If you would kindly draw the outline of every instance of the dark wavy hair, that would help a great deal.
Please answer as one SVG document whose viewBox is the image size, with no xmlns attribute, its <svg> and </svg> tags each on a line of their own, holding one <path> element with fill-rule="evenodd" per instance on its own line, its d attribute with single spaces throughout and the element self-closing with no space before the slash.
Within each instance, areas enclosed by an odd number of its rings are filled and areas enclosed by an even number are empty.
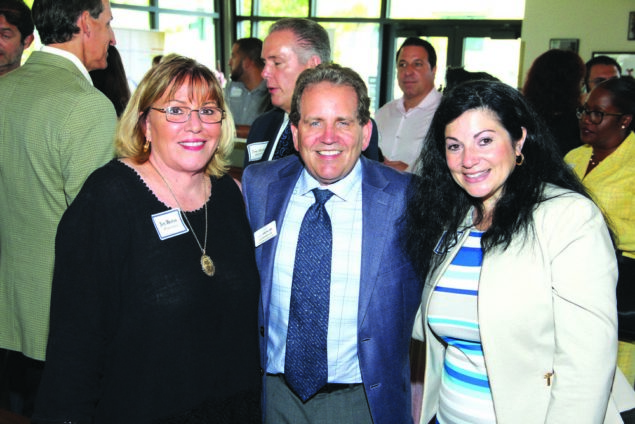
<svg viewBox="0 0 635 424">
<path fill-rule="evenodd" d="M 526 81 L 523 87 L 523 95 L 543 117 L 547 117 L 574 111 L 580 104 L 581 85 L 585 74 L 585 65 L 579 55 L 573 51 L 553 49 L 542 54 L 535 59 L 528 71 Z"/>
<path fill-rule="evenodd" d="M 16 26 L 21 35 L 21 43 L 24 44 L 26 37 L 33 34 L 34 30 L 34 25 L 31 14 L 31 10 L 28 7 L 22 0 L 0 0 L 0 15 L 3 15 L 9 24 Z"/>
<path fill-rule="evenodd" d="M 308 87 L 323 82 L 327 82 L 339 86 L 347 86 L 353 88 L 357 96 L 357 118 L 360 125 L 366 125 L 370 119 L 370 100 L 365 82 L 358 73 L 350 68 L 331 63 L 323 63 L 314 68 L 310 68 L 301 72 L 297 80 L 292 99 L 290 115 L 289 115 L 291 123 L 297 127 L 301 117 L 300 105 L 302 96 Z"/>
<path fill-rule="evenodd" d="M 542 120 L 527 102 L 519 91 L 501 82 L 480 80 L 462 83 L 444 95 L 431 124 L 420 158 L 421 167 L 418 176 L 411 185 L 405 219 L 406 223 L 404 237 L 406 247 L 421 275 L 425 276 L 428 265 L 437 266 L 456 239 L 456 234 L 469 211 L 474 208 L 476 212 L 474 221 L 476 225 L 483 220 L 483 209 L 481 200 L 472 197 L 454 181 L 447 166 L 445 132 L 446 126 L 466 112 L 472 110 L 486 110 L 492 112 L 509 134 L 513 145 L 522 138 L 524 128 L 527 133 L 523 147 L 524 163 L 514 169 L 505 182 L 502 193 L 496 204 L 491 225 L 483 235 L 482 242 L 484 252 L 495 247 L 507 247 L 516 236 L 531 236 L 533 228 L 532 213 L 537 205 L 545 200 L 543 190 L 546 183 L 551 183 L 589 197 L 582 184 L 558 154 L 553 137 Z M 433 250 L 439 241 L 438 247 L 434 262 L 430 262 Z M 440 239 L 445 230 L 449 236 Z"/>
<path fill-rule="evenodd" d="M 76 24 L 79 17 L 84 11 L 88 11 L 93 18 L 97 19 L 104 9 L 101 0 L 34 0 L 32 8 L 33 19 L 42 43 L 45 45 L 56 43 L 63 43 L 71 40 L 74 34 L 80 33 L 80 29 Z"/>
</svg>

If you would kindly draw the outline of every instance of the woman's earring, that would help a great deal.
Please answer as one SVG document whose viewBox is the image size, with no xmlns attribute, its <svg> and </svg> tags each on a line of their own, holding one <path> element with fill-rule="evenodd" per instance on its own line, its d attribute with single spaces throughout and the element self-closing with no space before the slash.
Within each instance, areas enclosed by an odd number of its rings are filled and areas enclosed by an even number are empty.
<svg viewBox="0 0 635 424">
<path fill-rule="evenodd" d="M 146 153 L 149 151 L 150 146 L 150 142 L 147 138 L 146 141 L 143 147 L 143 152 Z"/>
<path fill-rule="evenodd" d="M 516 155 L 516 160 L 515 162 L 517 166 L 521 166 L 524 162 L 524 156 L 521 152 L 517 157 Z"/>
</svg>

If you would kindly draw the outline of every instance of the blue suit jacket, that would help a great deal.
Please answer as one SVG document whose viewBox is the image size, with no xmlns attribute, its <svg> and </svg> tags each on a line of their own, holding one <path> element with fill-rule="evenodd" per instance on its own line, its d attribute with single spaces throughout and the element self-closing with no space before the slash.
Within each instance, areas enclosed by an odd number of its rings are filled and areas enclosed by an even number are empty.
<svg viewBox="0 0 635 424">
<path fill-rule="evenodd" d="M 411 423 L 410 373 L 408 352 L 415 313 L 420 303 L 423 279 L 417 278 L 407 256 L 402 250 L 400 240 L 400 219 L 406 203 L 406 192 L 410 175 L 400 173 L 381 164 L 362 157 L 362 202 L 363 214 L 361 279 L 360 283 L 357 345 L 362 377 L 374 424 Z M 303 169 L 303 164 L 296 155 L 277 160 L 253 165 L 245 169 L 242 181 L 248 216 L 253 232 L 275 220 L 279 232 L 292 191 Z M 274 261 L 278 238 L 274 237 L 256 248 L 256 258 L 261 278 L 261 299 L 259 321 L 261 340 L 261 367 L 266 371 L 269 309 Z"/>
<path fill-rule="evenodd" d="M 252 123 L 246 142 L 244 162 L 244 167 L 256 163 L 267 161 L 281 126 L 284 120 L 285 112 L 279 108 L 275 108 L 261 115 Z M 370 143 L 362 155 L 373 160 L 379 160 L 378 133 L 376 121 L 372 120 L 373 124 Z M 264 152 L 260 158 L 250 160 L 248 145 L 261 142 L 267 142 Z"/>
</svg>

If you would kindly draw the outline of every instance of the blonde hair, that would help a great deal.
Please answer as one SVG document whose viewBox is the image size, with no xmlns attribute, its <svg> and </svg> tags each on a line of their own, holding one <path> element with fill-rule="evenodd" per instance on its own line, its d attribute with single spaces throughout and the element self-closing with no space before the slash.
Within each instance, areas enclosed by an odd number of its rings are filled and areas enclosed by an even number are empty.
<svg viewBox="0 0 635 424">
<path fill-rule="evenodd" d="M 226 107 L 222 89 L 218 81 L 210 69 L 192 59 L 174 54 L 170 54 L 164 57 L 160 63 L 148 71 L 133 94 L 118 124 L 115 137 L 115 145 L 117 157 L 128 158 L 140 164 L 148 160 L 151 151 L 144 152 L 143 147 L 146 142 L 145 133 L 145 124 L 147 116 L 154 103 L 165 95 L 170 99 L 185 84 L 189 84 L 189 93 L 190 99 L 197 97 L 204 99 L 209 99 L 216 102 L 218 107 L 225 111 L 224 118 L 221 122 L 221 135 L 216 150 L 207 166 L 206 173 L 217 178 L 227 172 L 229 165 L 229 157 L 233 149 L 233 141 L 235 137 L 235 130 L 233 118 L 230 111 Z"/>
</svg>

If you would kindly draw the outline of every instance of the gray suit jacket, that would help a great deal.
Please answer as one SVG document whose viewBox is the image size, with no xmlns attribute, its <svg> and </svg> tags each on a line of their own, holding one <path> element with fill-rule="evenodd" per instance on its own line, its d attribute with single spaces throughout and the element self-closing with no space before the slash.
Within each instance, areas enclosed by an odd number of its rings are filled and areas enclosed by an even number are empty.
<svg viewBox="0 0 635 424">
<path fill-rule="evenodd" d="M 357 345 L 362 377 L 373 420 L 377 424 L 411 423 L 410 377 L 408 352 L 414 318 L 420 299 L 422 280 L 417 277 L 400 243 L 401 217 L 405 207 L 407 186 L 411 176 L 400 173 L 381 164 L 362 157 L 362 202 L 363 214 L 361 279 L 360 283 Z M 253 232 L 275 220 L 279 232 L 293 188 L 303 169 L 303 164 L 297 156 L 290 156 L 279 160 L 255 164 L 245 169 L 242 181 L 248 216 Z M 261 278 L 261 300 L 259 321 L 261 338 L 261 365 L 266 371 L 269 307 L 275 254 L 278 240 L 276 236 L 256 248 L 256 258 Z"/>
</svg>

